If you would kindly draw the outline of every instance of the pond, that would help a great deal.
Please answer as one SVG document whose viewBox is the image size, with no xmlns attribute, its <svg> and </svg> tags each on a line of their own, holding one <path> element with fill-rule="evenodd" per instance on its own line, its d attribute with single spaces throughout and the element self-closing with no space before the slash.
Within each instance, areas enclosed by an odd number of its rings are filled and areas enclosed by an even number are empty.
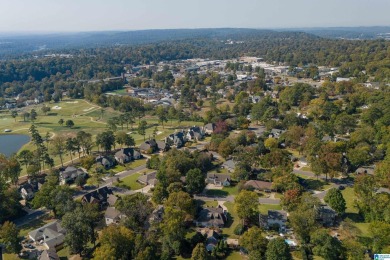
<svg viewBox="0 0 390 260">
<path fill-rule="evenodd" d="M 7 157 L 14 153 L 18 152 L 21 148 L 24 145 L 30 141 L 30 137 L 27 135 L 23 135 L 18 134 L 14 135 L 0 135 L 0 152 L 1 154 L 5 154 Z"/>
</svg>

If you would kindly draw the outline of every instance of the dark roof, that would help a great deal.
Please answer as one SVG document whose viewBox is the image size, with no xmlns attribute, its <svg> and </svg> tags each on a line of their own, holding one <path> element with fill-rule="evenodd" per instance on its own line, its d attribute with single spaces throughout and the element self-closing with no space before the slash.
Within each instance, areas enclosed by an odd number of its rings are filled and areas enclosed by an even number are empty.
<svg viewBox="0 0 390 260">
<path fill-rule="evenodd" d="M 201 210 L 198 216 L 197 221 L 198 222 L 203 222 L 201 223 L 207 222 L 212 225 L 214 226 L 218 226 L 225 225 L 225 224 L 227 220 L 222 207 L 218 206 L 219 207 L 206 207 Z"/>
<path fill-rule="evenodd" d="M 93 191 L 86 194 L 82 197 L 82 201 L 89 203 L 91 203 L 96 202 L 100 204 L 101 203 L 107 202 L 108 196 L 113 194 L 111 189 L 107 187 L 103 187 Z"/>
<path fill-rule="evenodd" d="M 60 259 L 55 249 L 54 248 L 50 248 L 52 249 L 42 251 L 41 255 L 39 256 L 38 260 L 58 260 Z"/>
<path fill-rule="evenodd" d="M 286 221 L 287 221 L 287 212 L 282 210 L 268 210 L 268 218 L 271 219 Z"/>
<path fill-rule="evenodd" d="M 231 179 L 230 175 L 226 174 L 212 173 L 207 173 L 207 178 L 213 180 L 220 181 L 222 182 L 226 180 L 230 181 Z"/>
</svg>

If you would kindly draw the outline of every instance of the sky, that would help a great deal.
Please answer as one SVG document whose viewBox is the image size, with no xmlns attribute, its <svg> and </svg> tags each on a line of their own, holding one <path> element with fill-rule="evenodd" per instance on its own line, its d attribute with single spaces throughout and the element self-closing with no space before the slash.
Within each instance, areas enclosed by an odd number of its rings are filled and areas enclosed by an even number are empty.
<svg viewBox="0 0 390 260">
<path fill-rule="evenodd" d="M 390 0 L 250 0 L 114 0 L 0 0 L 0 32 L 65 32 L 88 31 L 127 30 L 186 28 L 220 28 L 224 27 L 243 28 L 287 28 L 320 27 L 385 26 L 390 26 L 390 19 L 388 15 L 390 8 Z"/>
</svg>

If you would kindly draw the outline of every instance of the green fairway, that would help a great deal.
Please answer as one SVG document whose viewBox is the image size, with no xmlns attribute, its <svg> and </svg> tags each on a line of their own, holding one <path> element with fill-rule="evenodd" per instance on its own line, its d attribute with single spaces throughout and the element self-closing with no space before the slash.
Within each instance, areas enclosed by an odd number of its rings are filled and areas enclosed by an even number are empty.
<svg viewBox="0 0 390 260">
<path fill-rule="evenodd" d="M 0 114 L 0 133 L 3 133 L 5 129 L 12 129 L 11 133 L 24 134 L 29 134 L 28 130 L 33 122 L 35 125 L 43 138 L 48 132 L 51 138 L 57 135 L 63 134 L 71 137 L 76 135 L 81 130 L 92 134 L 93 137 L 102 132 L 108 130 L 106 122 L 113 117 L 119 116 L 121 113 L 110 108 L 102 108 L 85 100 L 63 99 L 65 100 L 55 103 L 45 103 L 26 107 L 18 110 L 18 115 L 15 119 L 11 117 L 9 111 L 3 111 Z M 177 129 L 185 129 L 194 125 L 203 125 L 203 122 L 179 122 L 175 120 L 165 123 L 163 128 L 156 117 L 146 116 L 141 120 L 146 120 L 148 125 L 145 136 L 139 135 L 136 129 L 138 125 L 138 118 L 133 125 L 133 131 L 130 126 L 118 126 L 117 131 L 124 131 L 133 137 L 138 147 L 145 139 L 153 138 L 156 131 L 155 139 L 162 140 Z M 24 121 L 23 112 L 29 112 L 34 108 L 38 114 L 37 118 L 34 122 L 28 121 Z M 65 121 L 70 120 L 74 121 L 74 127 L 70 128 L 58 123 L 61 118 Z M 49 143 L 49 152 L 54 160 L 54 166 L 61 166 L 60 158 L 51 154 L 52 147 Z M 67 153 L 63 155 L 63 161 L 66 166 L 70 162 L 71 156 Z M 128 165 L 129 169 L 139 167 L 143 161 L 137 161 Z M 35 146 L 31 143 L 28 143 L 20 149 L 36 150 Z M 45 105 L 52 109 L 45 115 L 40 109 Z M 21 175 L 26 175 L 24 166 Z M 92 147 L 95 152 L 97 147 Z M 79 157 L 75 154 L 73 158 Z"/>
</svg>

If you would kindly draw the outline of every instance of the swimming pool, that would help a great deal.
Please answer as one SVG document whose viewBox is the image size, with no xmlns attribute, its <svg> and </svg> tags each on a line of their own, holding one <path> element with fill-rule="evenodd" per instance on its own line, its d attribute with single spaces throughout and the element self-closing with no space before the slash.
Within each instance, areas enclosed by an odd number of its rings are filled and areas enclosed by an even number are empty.
<svg viewBox="0 0 390 260">
<path fill-rule="evenodd" d="M 289 239 L 285 239 L 285 242 L 290 246 L 296 246 L 296 245 L 295 241 Z"/>
</svg>

